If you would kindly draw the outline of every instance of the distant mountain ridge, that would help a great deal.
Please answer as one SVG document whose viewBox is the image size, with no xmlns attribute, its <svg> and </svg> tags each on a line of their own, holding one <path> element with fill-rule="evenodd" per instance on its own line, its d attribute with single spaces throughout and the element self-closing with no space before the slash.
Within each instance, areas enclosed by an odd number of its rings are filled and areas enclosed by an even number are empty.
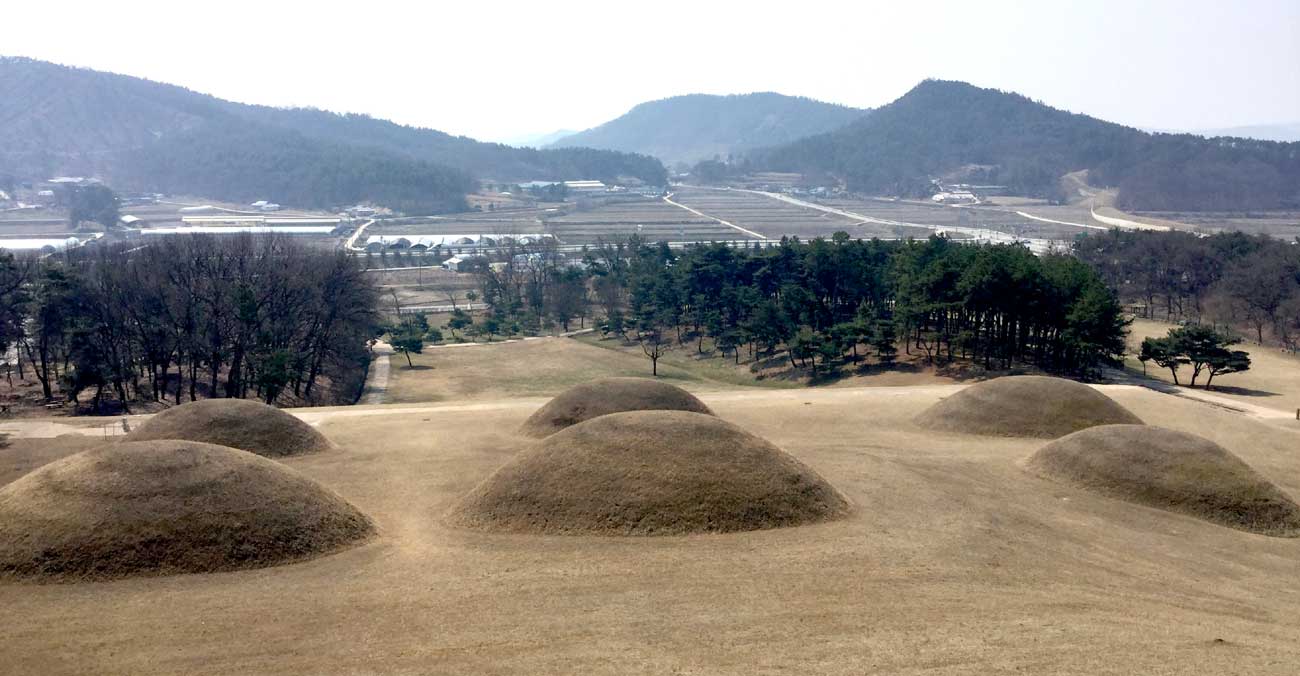
<svg viewBox="0 0 1300 676">
<path fill-rule="evenodd" d="M 235 201 L 268 197 L 293 206 L 330 207 L 367 199 L 413 212 L 463 209 L 465 193 L 475 190 L 477 177 L 507 181 L 632 177 L 655 185 L 667 181 L 663 166 L 652 157 L 589 149 L 541 150 L 508 147 L 357 115 L 310 109 L 284 109 L 234 103 L 176 86 L 122 75 L 69 67 L 20 57 L 0 57 L 0 174 L 35 180 L 59 173 L 97 175 L 124 189 L 196 194 Z"/>
<path fill-rule="evenodd" d="M 544 148 L 552 144 L 558 140 L 577 133 L 577 130 L 569 129 L 563 129 L 550 132 L 529 134 L 512 137 L 508 139 L 502 139 L 498 142 L 517 147 L 532 148 Z"/>
<path fill-rule="evenodd" d="M 1188 133 L 1208 137 L 1233 137 L 1284 142 L 1300 142 L 1300 122 L 1248 125 L 1224 128 L 1192 130 L 1184 133 Z"/>
<path fill-rule="evenodd" d="M 1191 135 L 1154 134 L 1050 107 L 1018 94 L 980 88 L 961 82 L 926 80 L 895 101 L 838 130 L 750 153 L 747 166 L 752 169 L 830 174 L 843 180 L 851 189 L 877 194 L 918 196 L 929 193 L 932 178 L 947 176 L 977 183 L 1003 185 L 1020 194 L 1056 197 L 1062 175 L 1087 168 L 1090 183 L 1119 188 L 1117 203 L 1122 208 L 1171 211 L 1288 208 L 1300 207 L 1300 145 L 1247 139 L 1208 139 Z"/>
<path fill-rule="evenodd" d="M 754 148 L 780 144 L 841 127 L 868 114 L 865 110 L 769 92 L 722 96 L 701 94 L 683 95 L 639 104 L 620 117 L 593 128 L 556 140 L 551 147 L 582 146 L 650 155 L 670 164 L 679 162 L 689 164 Z"/>
</svg>

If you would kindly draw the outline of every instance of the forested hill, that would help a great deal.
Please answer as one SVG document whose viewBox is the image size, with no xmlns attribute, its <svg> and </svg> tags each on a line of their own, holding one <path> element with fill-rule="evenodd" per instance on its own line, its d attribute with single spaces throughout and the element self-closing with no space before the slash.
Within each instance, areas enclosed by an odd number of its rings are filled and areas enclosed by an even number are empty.
<svg viewBox="0 0 1300 676">
<path fill-rule="evenodd" d="M 1129 209 L 1178 210 L 1265 209 L 1300 205 L 1300 144 L 1229 138 L 1208 139 L 1191 135 L 1152 134 L 1083 115 L 1059 110 L 1018 95 L 957 82 L 926 80 L 898 100 L 839 130 L 751 153 L 751 166 L 761 169 L 831 173 L 844 179 L 851 189 L 877 194 L 924 195 L 932 178 L 947 177 L 978 183 L 1008 185 L 1020 194 L 1054 196 L 1058 190 L 1060 176 L 1085 168 L 1093 185 L 1119 187 L 1118 206 Z"/>
<path fill-rule="evenodd" d="M 478 176 L 506 181 L 524 181 L 536 179 L 598 179 L 614 183 L 620 176 L 634 178 L 660 186 L 666 182 L 666 171 L 657 159 L 644 155 L 582 147 L 539 150 L 478 141 L 468 137 L 451 135 L 436 130 L 406 126 L 360 114 L 341 114 L 315 109 L 295 108 L 291 109 L 228 104 L 233 113 L 252 121 L 278 127 L 292 128 L 310 137 L 382 150 L 447 165 L 471 172 Z"/>
<path fill-rule="evenodd" d="M 541 151 L 489 144 L 425 129 L 407 127 L 359 115 L 340 115 L 319 110 L 279 109 L 233 103 L 171 85 L 126 76 L 74 68 L 23 58 L 0 57 L 0 174 L 22 179 L 43 179 L 55 174 L 99 175 L 118 188 L 193 194 L 227 200 L 268 199 L 295 206 L 330 207 L 368 199 L 407 211 L 438 211 L 463 207 L 463 195 L 474 188 L 474 178 L 510 180 L 634 177 L 652 183 L 665 182 L 663 165 L 649 157 L 586 149 Z"/>
<path fill-rule="evenodd" d="M 699 94 L 679 96 L 640 104 L 622 116 L 597 127 L 556 140 L 551 147 L 584 146 L 652 155 L 670 164 L 680 162 L 688 164 L 756 147 L 776 145 L 839 128 L 865 115 L 867 111 L 800 97 L 794 97 L 773 93 L 753 93 L 741 95 L 720 96 Z"/>
</svg>

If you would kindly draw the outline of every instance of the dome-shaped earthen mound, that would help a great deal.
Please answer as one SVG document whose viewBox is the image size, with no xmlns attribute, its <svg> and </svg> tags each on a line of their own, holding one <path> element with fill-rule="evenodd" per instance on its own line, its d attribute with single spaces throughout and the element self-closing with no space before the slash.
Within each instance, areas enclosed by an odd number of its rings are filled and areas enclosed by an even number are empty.
<svg viewBox="0 0 1300 676">
<path fill-rule="evenodd" d="M 375 531 L 371 521 L 342 498 L 282 464 L 236 449 L 188 441 L 167 440 L 110 444 L 56 461 L 0 488 L 0 576 L 41 579 L 88 579 L 223 571 L 275 565 L 329 553 L 365 539 Z"/>
<path fill-rule="evenodd" d="M 231 447 L 270 457 L 284 457 L 318 452 L 334 448 L 333 444 L 308 424 L 281 410 L 255 401 L 223 398 L 196 401 L 166 410 L 152 417 L 127 436 L 130 441 L 181 439 Z"/>
<path fill-rule="evenodd" d="M 1190 515 L 1242 530 L 1276 536 L 1300 536 L 1300 508 L 1291 498 L 1233 454 L 1205 438 L 1168 429 L 1142 425 L 1106 425 L 1087 429 L 1051 442 L 1031 456 L 1026 467 L 1039 475 L 1131 502 Z"/>
<path fill-rule="evenodd" d="M 917 424 L 928 429 L 993 436 L 1055 438 L 1097 425 L 1114 424 L 1141 424 L 1141 420 L 1116 402 L 1089 386 L 1067 379 L 1039 376 L 1013 376 L 994 379 L 968 387 L 930 407 L 916 418 Z"/>
<path fill-rule="evenodd" d="M 643 411 L 608 414 L 579 423 L 537 442 L 478 486 L 455 508 L 449 518 L 453 524 L 482 530 L 555 534 L 636 535 L 664 535 L 745 531 L 798 525 L 834 519 L 848 512 L 848 502 L 813 470 L 771 444 L 711 415 L 676 411 Z"/>
<path fill-rule="evenodd" d="M 712 411 L 696 397 L 678 387 L 650 379 L 625 377 L 596 380 L 573 387 L 557 396 L 536 412 L 525 422 L 520 430 L 522 434 L 538 438 L 547 436 L 575 424 L 603 415 L 628 411 L 661 410 L 687 411 L 712 415 Z"/>
</svg>

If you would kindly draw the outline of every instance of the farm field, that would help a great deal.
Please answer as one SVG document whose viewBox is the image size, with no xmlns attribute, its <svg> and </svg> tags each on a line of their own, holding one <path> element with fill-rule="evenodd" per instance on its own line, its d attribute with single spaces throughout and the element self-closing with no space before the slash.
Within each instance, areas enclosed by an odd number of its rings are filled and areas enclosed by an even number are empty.
<svg viewBox="0 0 1300 676">
<path fill-rule="evenodd" d="M 715 220 L 697 215 L 659 199 L 647 198 L 642 200 L 617 200 L 588 209 L 577 209 L 563 215 L 547 219 L 547 229 L 563 242 L 570 244 L 590 244 L 600 239 L 625 238 L 635 234 L 652 241 L 712 241 L 746 239 L 748 235 L 721 224 Z"/>
<path fill-rule="evenodd" d="M 1265 235 L 1290 240 L 1300 235 L 1300 211 L 1264 211 L 1250 213 L 1232 212 L 1226 213 L 1204 212 L 1141 212 L 1136 215 L 1141 217 L 1179 222 L 1196 231 L 1210 233 L 1239 231 L 1253 235 Z"/>
<path fill-rule="evenodd" d="M 964 207 L 928 204 L 917 201 L 893 201 L 869 199 L 823 199 L 825 205 L 879 219 L 936 226 L 942 228 L 972 228 L 996 231 L 1022 238 L 1068 241 L 1078 234 L 1096 231 L 1087 229 L 1028 219 L 1015 213 L 1018 209 L 995 207 Z"/>
<path fill-rule="evenodd" d="M 673 200 L 707 215 L 724 220 L 762 235 L 769 239 L 779 239 L 783 236 L 795 236 L 805 239 L 830 236 L 839 231 L 847 232 L 855 237 L 868 238 L 872 237 L 891 238 L 905 237 L 921 233 L 917 229 L 893 227 L 867 223 L 794 205 L 751 192 L 736 190 L 719 190 L 680 186 L 674 191 Z"/>
<path fill-rule="evenodd" d="M 588 245 L 603 239 L 624 239 L 637 233 L 650 241 L 706 241 L 744 239 L 748 236 L 708 218 L 699 216 L 655 198 L 596 201 L 588 205 L 572 203 L 544 208 L 489 214 L 459 214 L 419 220 L 402 219 L 395 223 L 380 221 L 367 229 L 367 236 L 400 236 L 404 237 L 491 234 L 552 234 L 563 245 Z"/>
<path fill-rule="evenodd" d="M 1300 596 L 1292 586 L 1300 540 L 1262 536 L 1102 496 L 1030 474 L 1021 465 L 1045 441 L 932 432 L 917 427 L 912 418 L 963 386 L 781 390 L 703 386 L 695 392 L 718 416 L 780 447 L 820 474 L 850 501 L 848 517 L 814 525 L 727 534 L 656 537 L 567 536 L 489 533 L 453 527 L 445 517 L 472 488 L 532 442 L 515 431 L 546 400 L 537 389 L 517 389 L 538 355 L 511 356 L 499 345 L 497 370 L 519 369 L 519 377 L 475 398 L 443 401 L 294 411 L 340 447 L 279 462 L 331 489 L 376 521 L 379 535 L 359 546 L 308 561 L 255 570 L 58 584 L 0 582 L 0 602 L 13 620 L 0 625 L 0 662 L 15 673 L 247 674 L 348 673 L 876 673 L 1291 674 L 1300 655 Z M 1232 451 L 1291 495 L 1300 495 L 1300 465 L 1293 422 L 1264 423 L 1240 414 L 1135 387 L 1107 385 L 1100 390 L 1148 422 L 1201 435 Z M 14 438 L 3 452 L 1 484 L 36 465 L 104 441 L 92 439 Z M 419 373 L 434 379 L 458 365 L 451 360 Z"/>
<path fill-rule="evenodd" d="M 426 305 L 448 305 L 454 300 L 457 305 L 468 304 L 467 294 L 479 288 L 478 278 L 473 274 L 453 272 L 436 267 L 372 269 L 366 273 L 378 286 L 380 291 L 379 305 L 382 312 L 389 312 L 393 306 L 395 293 L 397 303 L 403 307 Z M 368 260 L 375 262 L 376 256 L 371 255 Z"/>
</svg>

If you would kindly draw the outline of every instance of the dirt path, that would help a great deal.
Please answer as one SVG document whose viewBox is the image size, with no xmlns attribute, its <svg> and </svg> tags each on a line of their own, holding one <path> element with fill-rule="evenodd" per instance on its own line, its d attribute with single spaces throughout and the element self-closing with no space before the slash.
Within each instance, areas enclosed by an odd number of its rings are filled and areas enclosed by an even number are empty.
<svg viewBox="0 0 1300 676">
<path fill-rule="evenodd" d="M 1253 404 L 1229 397 L 1217 395 L 1211 392 L 1175 385 L 1150 378 L 1145 378 L 1114 369 L 1109 369 L 1106 376 L 1117 383 L 1141 387 L 1162 393 L 1207 404 L 1263 420 L 1285 420 L 1296 419 L 1295 415 L 1288 411 Z"/>
<path fill-rule="evenodd" d="M 382 341 L 377 341 L 371 350 L 375 356 L 368 373 L 364 390 L 359 403 L 364 404 L 382 404 L 386 396 L 390 371 L 390 356 L 395 353 L 390 344 Z"/>
</svg>

